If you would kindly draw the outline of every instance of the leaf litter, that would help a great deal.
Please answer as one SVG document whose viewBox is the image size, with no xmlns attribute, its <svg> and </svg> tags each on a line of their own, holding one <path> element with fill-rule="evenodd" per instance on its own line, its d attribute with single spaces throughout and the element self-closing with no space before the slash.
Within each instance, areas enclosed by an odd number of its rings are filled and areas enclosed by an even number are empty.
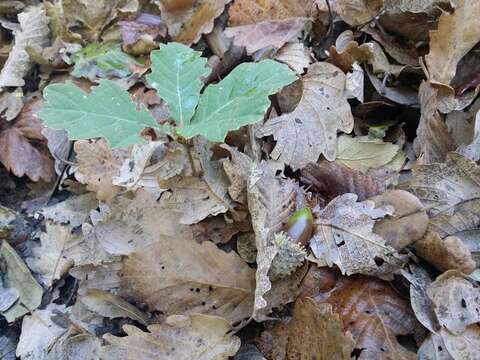
<svg viewBox="0 0 480 360">
<path fill-rule="evenodd" d="M 4 359 L 268 359 L 442 359 L 477 360 L 480 347 L 480 190 L 479 95 L 480 7 L 476 1 L 320 0 L 285 1 L 281 0 L 117 0 L 6 1 L 0 5 L 0 355 Z"/>
</svg>

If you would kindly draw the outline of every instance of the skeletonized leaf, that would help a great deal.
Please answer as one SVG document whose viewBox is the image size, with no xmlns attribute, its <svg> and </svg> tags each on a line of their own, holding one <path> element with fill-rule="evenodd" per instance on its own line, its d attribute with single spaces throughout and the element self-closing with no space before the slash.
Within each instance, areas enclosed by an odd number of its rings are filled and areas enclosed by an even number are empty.
<svg viewBox="0 0 480 360">
<path fill-rule="evenodd" d="M 205 241 L 200 245 L 192 238 L 180 238 L 170 239 L 163 237 L 151 245 L 133 253 L 125 260 L 122 271 L 121 284 L 121 293 L 126 299 L 146 303 L 150 310 L 158 310 L 168 315 L 180 313 L 184 314 L 199 313 L 221 316 L 233 322 L 239 321 L 251 315 L 254 289 L 254 271 L 234 252 L 226 253 L 210 241 Z"/>
<path fill-rule="evenodd" d="M 258 63 L 244 63 L 238 66 L 225 78 L 217 84 L 208 86 L 202 95 L 194 117 L 188 126 L 177 128 L 178 133 L 188 139 L 196 135 L 201 135 L 212 141 L 223 142 L 228 132 L 249 124 L 254 124 L 262 119 L 270 103 L 268 96 L 273 94 L 283 87 L 293 82 L 297 78 L 294 74 L 286 65 L 270 60 L 264 60 Z"/>
<path fill-rule="evenodd" d="M 103 137 L 109 142 L 112 148 L 124 147 L 144 140 L 139 133 L 146 127 L 157 127 L 157 123 L 143 106 L 138 112 L 129 94 L 112 81 L 103 79 L 88 95 L 70 81 L 63 84 L 52 84 L 45 88 L 44 95 L 47 102 L 45 107 L 40 111 L 39 116 L 48 127 L 55 129 L 64 129 L 68 131 L 70 139 L 76 140 Z"/>
<path fill-rule="evenodd" d="M 184 360 L 194 359 L 201 360 L 226 360 L 237 352 L 240 346 L 240 338 L 229 334 L 230 326 L 226 320 L 218 317 L 195 314 L 190 316 L 174 315 L 167 318 L 165 324 L 154 324 L 147 327 L 149 332 L 145 332 L 132 325 L 124 325 L 123 330 L 127 333 L 127 337 L 119 337 L 108 334 L 103 337 L 109 344 L 101 348 L 101 357 L 106 359 L 133 360 L 173 359 Z"/>
<path fill-rule="evenodd" d="M 330 161 L 334 161 L 336 156 L 337 130 L 349 133 L 353 128 L 353 117 L 344 92 L 345 88 L 345 76 L 343 72 L 333 65 L 325 62 L 312 64 L 303 79 L 303 95 L 296 109 L 292 112 L 267 121 L 257 134 L 261 136 L 273 135 L 277 143 L 271 154 L 272 158 L 281 160 L 295 169 L 301 168 L 311 162 L 316 162 L 321 153 Z"/>
<path fill-rule="evenodd" d="M 317 227 L 314 236 L 310 242 L 310 246 L 316 258 L 321 262 L 329 266 L 337 265 L 343 273 L 349 275 L 358 273 L 386 278 L 391 278 L 393 273 L 401 264 L 395 249 L 385 244 L 385 240 L 373 232 L 373 228 L 376 219 L 380 219 L 389 214 L 393 214 L 393 208 L 389 206 L 376 208 L 374 202 L 369 200 L 357 203 L 357 194 L 344 194 L 334 199 L 322 210 L 316 212 L 315 223 Z"/>
<path fill-rule="evenodd" d="M 201 52 L 195 51 L 184 45 L 177 43 L 170 43 L 165 45 L 161 45 L 160 50 L 153 51 L 151 54 L 152 66 L 152 73 L 146 77 L 150 85 L 157 90 L 159 96 L 167 102 L 172 116 L 178 127 L 188 126 L 197 106 L 203 84 L 200 77 L 206 77 L 211 70 L 205 66 L 208 59 L 201 57 Z"/>
</svg>

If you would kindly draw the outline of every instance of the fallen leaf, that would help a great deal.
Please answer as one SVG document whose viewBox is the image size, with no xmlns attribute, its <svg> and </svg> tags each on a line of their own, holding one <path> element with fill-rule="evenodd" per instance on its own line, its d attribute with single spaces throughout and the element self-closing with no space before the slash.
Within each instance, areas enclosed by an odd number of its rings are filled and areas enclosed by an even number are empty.
<svg viewBox="0 0 480 360">
<path fill-rule="evenodd" d="M 76 279 L 80 281 L 79 292 L 80 294 L 85 293 L 90 289 L 109 291 L 117 293 L 120 288 L 120 272 L 123 265 L 123 262 L 119 260 L 110 262 L 106 261 L 97 265 L 91 265 L 91 264 L 76 266 L 69 271 L 69 274 L 73 276 Z"/>
<path fill-rule="evenodd" d="M 355 344 L 351 334 L 343 331 L 343 324 L 338 314 L 334 313 L 330 304 L 317 304 L 310 298 L 296 300 L 293 312 L 293 316 L 290 322 L 286 325 L 281 323 L 276 325 L 273 329 L 264 331 L 259 340 L 261 349 L 265 356 L 272 359 L 302 359 L 313 358 L 322 360 L 330 359 L 349 360 Z M 269 344 L 269 339 L 273 340 L 273 344 Z"/>
<path fill-rule="evenodd" d="M 16 356 L 15 353 L 16 349 L 16 345 L 9 337 L 5 336 L 1 336 L 0 339 L 0 358 L 3 360 L 16 360 Z"/>
<path fill-rule="evenodd" d="M 229 242 L 232 238 L 232 237 L 240 232 L 244 232 L 250 230 L 250 224 L 247 222 L 227 222 L 223 216 L 218 216 L 214 217 L 210 217 L 192 226 L 195 240 L 201 242 L 210 240 L 216 244 L 224 244 Z"/>
<path fill-rule="evenodd" d="M 340 195 L 347 193 L 355 193 L 360 201 L 382 193 L 386 190 L 387 182 L 377 177 L 372 176 L 350 168 L 337 162 L 322 161 L 317 164 L 310 163 L 301 169 L 301 182 L 310 186 L 310 189 L 318 193 L 328 202 Z"/>
<path fill-rule="evenodd" d="M 360 360 L 381 359 L 417 359 L 416 354 L 408 350 L 398 343 L 397 336 L 414 334 L 420 326 L 409 306 L 408 302 L 398 295 L 386 282 L 363 276 L 356 276 L 341 279 L 333 290 L 325 294 L 324 300 L 321 293 L 318 297 L 317 303 L 325 302 L 333 305 L 333 312 L 338 314 L 343 323 L 343 330 L 351 332 L 354 342 L 354 351 L 360 354 L 356 357 Z"/>
<path fill-rule="evenodd" d="M 223 167 L 229 181 L 228 192 L 230 196 L 233 200 L 242 204 L 247 204 L 247 194 L 246 190 L 248 177 L 252 163 L 252 159 L 247 155 L 241 152 L 236 149 L 225 144 L 220 146 L 230 152 L 231 159 L 224 159 L 222 162 Z"/>
<path fill-rule="evenodd" d="M 299 42 L 289 42 L 282 46 L 276 54 L 274 55 L 274 59 L 281 62 L 286 64 L 296 72 L 297 74 L 302 75 L 311 62 L 310 50 L 307 49 L 303 43 Z"/>
<path fill-rule="evenodd" d="M 475 324 L 480 321 L 480 314 L 478 309 L 480 308 L 480 287 L 477 283 L 458 271 L 454 270 L 450 270 L 442 274 L 428 287 L 427 292 L 433 303 L 433 308 L 440 324 L 454 334 L 460 334 L 466 330 L 469 325 Z"/>
<path fill-rule="evenodd" d="M 384 0 L 339 0 L 335 2 L 335 9 L 343 20 L 349 24 L 353 26 L 361 25 L 368 22 L 373 18 L 378 15 L 383 5 Z"/>
<path fill-rule="evenodd" d="M 291 40 L 300 32 L 308 21 L 316 16 L 315 0 L 302 0 L 293 4 L 287 0 L 267 0 L 259 2 L 251 0 L 236 0 L 229 9 L 229 27 L 225 29 L 225 34 L 229 37 L 234 37 L 234 44 L 238 46 L 246 46 L 248 55 L 260 49 L 270 46 L 276 47 L 278 49 Z"/>
<path fill-rule="evenodd" d="M 441 330 L 441 335 L 444 341 L 446 349 L 451 355 L 454 360 L 471 359 L 475 359 L 478 355 L 478 349 L 480 346 L 480 329 L 478 324 L 469 326 L 463 333 L 457 335 L 449 333 L 447 330 Z"/>
<path fill-rule="evenodd" d="M 170 0 L 157 0 L 156 2 L 161 9 L 162 17 L 168 28 L 168 32 L 174 41 L 180 42 L 186 45 L 190 45 L 197 42 L 204 33 L 208 33 L 212 31 L 214 24 L 214 20 L 223 12 L 225 5 L 230 1 L 222 0 L 190 0 L 178 2 Z"/>
<path fill-rule="evenodd" d="M 20 257 L 6 240 L 2 240 L 0 248 L 0 259 L 2 262 L 2 277 L 3 285 L 7 288 L 14 288 L 18 293 L 18 301 L 7 310 L 2 312 L 2 317 L 3 315 L 10 324 L 24 315 L 36 309 L 41 303 L 43 292 L 42 288 L 33 277 L 25 264 Z"/>
<path fill-rule="evenodd" d="M 425 62 L 428 69 L 429 76 L 429 80 L 449 85 L 455 75 L 458 62 L 480 41 L 480 25 L 477 19 L 480 14 L 480 3 L 474 0 L 457 0 L 455 9 L 453 14 L 443 13 L 440 17 L 437 30 L 430 31 L 430 51 L 425 57 Z"/>
<path fill-rule="evenodd" d="M 132 325 L 124 325 L 123 330 L 127 333 L 127 337 L 117 337 L 110 334 L 105 335 L 104 338 L 109 345 L 101 347 L 101 357 L 110 359 L 141 360 L 151 360 L 161 358 L 169 358 L 181 360 L 195 359 L 202 360 L 226 360 L 237 352 L 240 347 L 240 338 L 226 333 L 231 329 L 229 323 L 222 318 L 195 314 L 190 316 L 174 315 L 167 318 L 165 324 L 155 324 L 147 326 L 148 332 L 143 331 Z"/>
<path fill-rule="evenodd" d="M 393 207 L 387 206 L 376 209 L 373 201 L 367 200 L 357 203 L 357 195 L 347 193 L 332 200 L 324 209 L 315 211 L 314 221 L 316 228 L 314 235 L 310 242 L 310 246 L 318 262 L 330 266 L 337 265 L 343 273 L 349 275 L 358 273 L 386 278 L 391 278 L 394 272 L 402 263 L 395 249 L 385 244 L 385 240 L 372 231 L 376 220 L 393 213 Z"/>
<path fill-rule="evenodd" d="M 334 161 L 336 156 L 337 130 L 349 133 L 353 128 L 353 118 L 350 107 L 344 94 L 345 86 L 345 76 L 341 70 L 330 64 L 324 62 L 312 64 L 303 79 L 303 95 L 297 107 L 293 112 L 268 120 L 256 134 L 260 136 L 273 135 L 277 143 L 270 156 L 274 159 L 279 159 L 295 169 L 301 168 L 311 162 L 316 162 L 321 153 L 330 161 Z"/>
<path fill-rule="evenodd" d="M 126 317 L 137 321 L 147 327 L 148 321 L 148 316 L 135 307 L 118 296 L 103 290 L 95 289 L 88 289 L 85 294 L 80 296 L 79 299 L 89 310 L 99 314 L 102 316 L 110 318 Z"/>
<path fill-rule="evenodd" d="M 21 111 L 24 105 L 23 100 L 23 93 L 21 89 L 13 92 L 6 91 L 0 94 L 0 114 L 6 121 L 10 121 L 14 119 Z"/>
<path fill-rule="evenodd" d="M 156 310 L 168 315 L 181 313 L 186 314 L 199 313 L 220 316 L 234 323 L 250 316 L 253 308 L 254 278 L 254 271 L 234 252 L 227 253 L 219 249 L 212 242 L 206 241 L 201 244 L 196 243 L 193 239 L 184 239 L 180 238 L 173 239 L 160 239 L 151 245 L 129 255 L 125 261 L 121 273 L 121 295 L 135 303 L 146 303 L 150 310 Z"/>
<path fill-rule="evenodd" d="M 373 168 L 379 168 L 384 166 L 388 167 L 390 163 L 399 152 L 400 150 L 399 146 L 394 144 L 375 139 L 371 139 L 367 136 L 363 137 L 353 137 L 346 135 L 340 135 L 337 140 L 337 152 L 336 161 L 353 169 L 363 171 Z"/>
<path fill-rule="evenodd" d="M 43 128 L 42 131 L 42 135 L 46 138 L 47 142 L 47 146 L 50 153 L 55 160 L 54 168 L 57 175 L 60 176 L 68 165 L 67 162 L 72 148 L 72 144 L 68 138 L 68 133 L 63 130 L 55 130 L 47 128 Z"/>
<path fill-rule="evenodd" d="M 140 250 L 158 241 L 175 241 L 181 238 L 192 239 L 192 230 L 187 226 L 179 223 L 179 214 L 174 212 L 161 202 L 157 202 L 148 191 L 139 189 L 132 195 L 118 196 L 107 205 L 100 206 L 100 211 L 92 212 L 91 216 L 94 226 L 92 230 L 96 240 L 104 250 L 113 255 L 127 255 L 135 251 Z M 157 219 L 162 219 L 161 223 Z"/>
<path fill-rule="evenodd" d="M 153 14 L 144 13 L 140 13 L 135 19 L 127 21 L 120 21 L 119 24 L 121 29 L 123 44 L 123 49 L 128 53 L 136 56 L 141 55 L 148 55 L 152 50 L 158 46 L 157 42 L 155 40 L 159 37 L 165 38 L 167 34 L 167 27 L 161 17 Z"/>
<path fill-rule="evenodd" d="M 431 333 L 423 342 L 420 347 L 418 351 L 418 358 L 424 360 L 454 360 L 446 348 L 445 344 L 441 336 L 434 333 Z"/>
<path fill-rule="evenodd" d="M 464 147 L 459 149 L 458 152 L 468 158 L 474 161 L 479 161 L 480 159 L 480 110 L 476 112 L 473 138 L 471 143 Z"/>
<path fill-rule="evenodd" d="M 77 141 L 74 145 L 74 149 L 77 156 L 78 166 L 75 171 L 75 177 L 79 182 L 87 185 L 87 190 L 92 191 L 96 193 L 97 199 L 102 200 L 110 200 L 122 189 L 112 184 L 112 177 L 118 175 L 122 164 L 128 156 L 128 151 L 124 149 L 115 149 L 111 150 L 105 140 L 101 139 L 95 142 L 83 141 Z"/>
<path fill-rule="evenodd" d="M 27 48 L 32 48 L 36 50 L 41 50 L 49 44 L 49 35 L 50 31 L 48 25 L 49 21 L 45 13 L 43 3 L 36 6 L 30 6 L 18 15 L 19 27 L 14 33 L 15 39 L 15 44 L 11 50 L 9 56 L 0 73 L 0 88 L 9 87 L 22 86 L 26 85 L 24 79 L 33 64 L 27 51 Z"/>
<path fill-rule="evenodd" d="M 376 222 L 372 231 L 379 235 L 384 239 L 386 244 L 397 250 L 401 250 L 412 243 L 422 238 L 427 230 L 428 222 L 428 217 L 420 200 L 409 192 L 402 190 L 388 190 L 382 194 L 369 198 L 374 202 L 376 207 L 392 206 L 395 209 L 393 215 L 384 218 Z"/>
</svg>

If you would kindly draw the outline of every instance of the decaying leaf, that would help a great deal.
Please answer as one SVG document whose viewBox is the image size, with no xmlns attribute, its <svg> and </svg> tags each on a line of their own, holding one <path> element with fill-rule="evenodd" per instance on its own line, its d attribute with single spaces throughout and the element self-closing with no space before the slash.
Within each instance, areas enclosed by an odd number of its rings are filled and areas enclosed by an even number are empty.
<svg viewBox="0 0 480 360">
<path fill-rule="evenodd" d="M 293 112 L 268 120 L 257 133 L 260 136 L 273 135 L 277 143 L 270 156 L 275 159 L 281 160 L 295 169 L 301 168 L 311 162 L 316 162 L 321 153 L 330 161 L 335 160 L 336 154 L 337 130 L 349 133 L 353 128 L 353 118 L 350 107 L 344 94 L 345 86 L 345 76 L 342 71 L 333 65 L 325 62 L 318 62 L 311 65 L 307 73 L 303 78 L 303 94 L 299 103 Z"/>
<path fill-rule="evenodd" d="M 339 15 L 343 20 L 349 24 L 354 26 L 363 24 L 369 22 L 373 18 L 378 15 L 383 5 L 384 0 L 340 0 L 335 2 L 335 6 L 337 11 Z"/>
<path fill-rule="evenodd" d="M 168 28 L 168 32 L 172 39 L 183 44 L 188 45 L 198 42 L 202 34 L 211 32 L 213 28 L 215 19 L 223 12 L 225 5 L 230 1 L 222 0 L 189 0 L 185 1 L 165 0 L 158 0 L 154 1 L 159 5 L 162 13 L 162 18 L 166 23 Z"/>
<path fill-rule="evenodd" d="M 229 37 L 233 37 L 235 45 L 240 46 L 245 46 L 249 55 L 256 51 L 266 47 L 272 46 L 278 49 L 291 40 L 302 30 L 306 23 L 316 15 L 316 8 L 315 1 L 309 0 L 303 0 L 293 3 L 287 0 L 265 0 L 260 2 L 253 0 L 236 0 L 229 9 L 229 27 L 225 30 L 225 34 Z"/>
<path fill-rule="evenodd" d="M 94 192 L 99 200 L 110 200 L 122 189 L 112 184 L 112 177 L 118 175 L 122 164 L 128 155 L 128 151 L 121 149 L 115 149 L 111 150 L 105 140 L 101 139 L 95 142 L 83 141 L 75 141 L 74 149 L 77 156 L 78 167 L 75 172 L 75 177 L 79 182 L 87 185 L 87 189 Z"/>
<path fill-rule="evenodd" d="M 352 334 L 354 342 L 354 352 L 358 351 L 358 360 L 364 360 L 377 359 L 381 360 L 398 359 L 417 359 L 416 354 L 403 347 L 397 340 L 397 336 L 414 334 L 420 326 L 411 310 L 407 301 L 401 297 L 385 282 L 372 278 L 360 276 L 342 278 L 323 300 L 320 294 L 318 302 L 326 302 L 333 305 L 333 312 L 338 314 L 344 325 L 344 331 L 348 331 Z"/>
<path fill-rule="evenodd" d="M 305 47 L 303 43 L 297 42 L 290 42 L 281 47 L 274 57 L 275 60 L 282 62 L 286 64 L 296 72 L 297 74 L 302 75 L 305 69 L 310 65 L 311 59 L 310 51 Z"/>
<path fill-rule="evenodd" d="M 270 359 L 305 359 L 309 358 L 349 360 L 355 344 L 350 333 L 343 331 L 343 324 L 338 314 L 334 313 L 330 304 L 317 304 L 310 298 L 296 300 L 293 312 L 293 317 L 287 325 L 280 323 L 270 330 L 266 330 L 261 336 L 259 342 L 260 348 L 264 354 Z"/>
<path fill-rule="evenodd" d="M 441 333 L 446 348 L 454 360 L 471 359 L 475 359 L 478 355 L 478 348 L 480 348 L 480 328 L 478 324 L 468 326 L 465 331 L 460 334 L 456 335 L 451 333 L 446 330 L 442 330 Z"/>
<path fill-rule="evenodd" d="M 337 265 L 343 273 L 348 275 L 359 273 L 387 278 L 391 278 L 393 273 L 402 263 L 394 248 L 386 244 L 384 239 L 372 231 L 376 220 L 393 213 L 393 208 L 389 206 L 375 208 L 374 202 L 369 200 L 358 202 L 356 194 L 344 194 L 332 200 L 324 209 L 316 211 L 315 218 L 316 229 L 310 244 L 312 250 L 319 263 L 330 266 Z"/>
<path fill-rule="evenodd" d="M 145 332 L 132 325 L 124 325 L 123 330 L 127 333 L 127 337 L 118 337 L 108 334 L 103 337 L 109 344 L 101 348 L 101 358 L 128 360 L 151 360 L 161 358 L 169 358 L 181 360 L 197 359 L 202 360 L 226 360 L 237 352 L 240 346 L 240 338 L 226 333 L 231 329 L 229 323 L 223 319 L 218 317 L 195 314 L 190 316 L 174 315 L 167 318 L 165 324 L 154 324 L 147 327 L 149 332 Z"/>
<path fill-rule="evenodd" d="M 18 300 L 14 305 L 9 307 L 7 310 L 2 312 L 2 316 L 4 316 L 9 323 L 36 309 L 41 303 L 43 292 L 42 288 L 33 277 L 25 264 L 20 257 L 6 240 L 2 240 L 0 248 L 0 255 L 3 286 L 6 288 L 14 288 L 18 293 Z"/>
<path fill-rule="evenodd" d="M 429 74 L 429 79 L 446 85 L 449 85 L 456 72 L 457 64 L 468 51 L 480 41 L 480 25 L 477 20 L 480 15 L 480 3 L 474 0 L 457 0 L 455 9 L 453 14 L 443 13 L 440 18 L 437 30 L 430 32 L 430 52 L 426 55 L 425 60 Z"/>
<path fill-rule="evenodd" d="M 118 22 L 122 30 L 123 49 L 130 54 L 137 55 L 148 55 L 152 50 L 158 46 L 155 40 L 158 37 L 166 37 L 167 31 L 166 25 L 160 16 L 144 13 L 140 13 L 139 16 L 131 20 Z"/>
<path fill-rule="evenodd" d="M 453 333 L 459 334 L 466 330 L 469 325 L 480 322 L 480 286 L 463 274 L 455 270 L 450 270 L 441 275 L 428 287 L 427 292 L 433 303 L 435 312 L 440 324 Z"/>
<path fill-rule="evenodd" d="M 94 194 L 90 193 L 86 193 L 77 196 L 73 196 L 63 201 L 51 206 L 45 207 L 38 212 L 45 217 L 45 219 L 50 220 L 55 223 L 64 224 L 68 224 L 71 228 L 75 228 L 79 226 L 87 220 L 90 212 L 98 207 L 98 202 L 96 199 Z"/>
<path fill-rule="evenodd" d="M 237 322 L 251 315 L 252 309 L 254 286 L 254 271 L 235 252 L 227 253 L 219 249 L 212 242 L 206 241 L 201 244 L 196 243 L 192 238 L 188 239 L 177 238 L 160 240 L 151 245 L 133 253 L 125 260 L 121 274 L 121 293 L 127 299 L 147 304 L 151 310 L 157 310 L 168 315 L 181 313 L 185 314 L 198 313 L 221 316 L 232 322 Z"/>
<path fill-rule="evenodd" d="M 10 53 L 9 56 L 0 73 L 0 88 L 11 86 L 25 86 L 24 76 L 26 76 L 32 65 L 27 49 L 30 48 L 41 51 L 49 42 L 49 35 L 50 31 L 48 25 L 49 21 L 45 13 L 43 3 L 35 6 L 30 6 L 18 15 L 18 20 L 20 24 L 19 29 L 14 32 L 15 38 L 15 44 Z"/>
</svg>

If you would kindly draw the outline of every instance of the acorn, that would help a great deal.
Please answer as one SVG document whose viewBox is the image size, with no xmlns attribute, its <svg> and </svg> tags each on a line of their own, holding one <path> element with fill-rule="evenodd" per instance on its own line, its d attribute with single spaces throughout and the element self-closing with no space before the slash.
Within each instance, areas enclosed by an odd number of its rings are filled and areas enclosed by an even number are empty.
<svg viewBox="0 0 480 360">
<path fill-rule="evenodd" d="M 312 236 L 313 230 L 313 216 L 310 208 L 307 207 L 297 211 L 291 215 L 287 223 L 284 227 L 283 231 L 292 239 L 297 243 L 305 247 L 309 244 L 308 243 Z"/>
</svg>

